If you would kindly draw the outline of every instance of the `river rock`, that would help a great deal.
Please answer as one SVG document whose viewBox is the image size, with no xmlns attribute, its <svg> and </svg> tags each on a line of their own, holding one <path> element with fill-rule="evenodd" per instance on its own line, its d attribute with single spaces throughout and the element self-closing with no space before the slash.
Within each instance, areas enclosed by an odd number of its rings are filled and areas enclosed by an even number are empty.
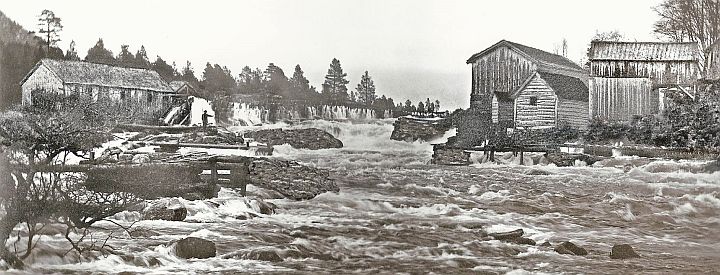
<svg viewBox="0 0 720 275">
<path fill-rule="evenodd" d="M 274 262 L 279 262 L 283 261 L 282 257 L 279 256 L 275 251 L 269 250 L 252 250 L 243 256 L 244 260 L 245 259 Z"/>
<path fill-rule="evenodd" d="M 178 241 L 176 244 L 175 251 L 177 256 L 185 259 L 196 258 L 203 259 L 217 256 L 216 255 L 216 248 L 215 244 L 211 241 L 199 238 L 193 237 L 188 237 Z"/>
<path fill-rule="evenodd" d="M 548 161 L 554 164 L 559 167 L 574 166 L 576 163 L 576 161 L 584 161 L 587 165 L 591 165 L 598 161 L 602 160 L 602 158 L 594 156 L 583 154 L 571 154 L 559 152 L 549 152 L 544 156 Z"/>
<path fill-rule="evenodd" d="M 524 233 L 523 229 L 519 229 L 507 232 L 491 233 L 487 234 L 497 240 L 508 242 L 525 245 L 536 245 L 535 241 L 529 238 L 523 237 Z"/>
<path fill-rule="evenodd" d="M 428 141 L 442 136 L 452 127 L 450 121 L 447 119 L 433 119 L 435 118 L 428 119 L 408 117 L 400 117 L 393 123 L 394 129 L 391 135 L 391 139 L 401 141 L 412 142 L 418 140 Z"/>
<path fill-rule="evenodd" d="M 268 145 L 276 145 L 289 144 L 294 148 L 315 150 L 319 149 L 336 148 L 343 148 L 343 143 L 329 133 L 316 128 L 308 128 L 306 129 L 294 129 L 290 130 L 276 129 L 269 129 L 247 132 L 243 135 L 247 138 L 251 138 L 258 142 L 264 143 Z"/>
<path fill-rule="evenodd" d="M 131 162 L 133 163 L 140 164 L 145 163 L 149 163 L 151 160 L 148 154 L 137 154 L 133 156 Z"/>
<path fill-rule="evenodd" d="M 587 255 L 588 253 L 584 248 L 580 247 L 579 247 L 573 243 L 568 241 L 565 241 L 558 245 L 554 248 L 554 251 L 560 254 L 565 254 L 581 256 Z"/>
<path fill-rule="evenodd" d="M 324 192 L 338 192 L 339 188 L 333 180 L 329 178 L 329 172 L 325 170 L 302 165 L 294 161 L 281 160 L 277 159 L 254 158 L 250 165 L 250 180 L 253 185 L 267 189 L 275 190 L 287 198 L 298 200 L 310 199 Z"/>
<path fill-rule="evenodd" d="M 619 245 L 614 245 L 610 254 L 610 258 L 613 259 L 621 259 L 636 258 L 640 257 L 629 244 L 621 244 Z"/>
<path fill-rule="evenodd" d="M 431 163 L 441 165 L 468 165 L 471 163 L 470 158 L 470 153 L 461 148 L 455 148 L 448 146 L 444 144 L 437 144 L 433 146 L 433 153 Z"/>
<path fill-rule="evenodd" d="M 179 202 L 170 202 L 170 200 L 161 200 L 151 205 L 146 209 L 144 210 L 142 219 L 147 220 L 159 220 L 178 221 L 182 221 L 186 218 L 187 214 L 187 209 Z"/>
</svg>

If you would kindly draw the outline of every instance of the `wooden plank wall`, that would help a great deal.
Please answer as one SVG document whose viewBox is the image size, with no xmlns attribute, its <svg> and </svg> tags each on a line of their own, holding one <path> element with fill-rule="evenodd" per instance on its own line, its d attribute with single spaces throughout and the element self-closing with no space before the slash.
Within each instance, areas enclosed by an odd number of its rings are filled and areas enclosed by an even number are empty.
<svg viewBox="0 0 720 275">
<path fill-rule="evenodd" d="M 519 94 L 515 101 L 515 126 L 526 128 L 543 128 L 556 126 L 556 105 L 557 97 L 554 92 L 537 74 L 526 87 Z M 537 97 L 537 105 L 534 106 L 530 105 L 530 98 L 534 96 Z"/>
<path fill-rule="evenodd" d="M 591 62 L 591 76 L 602 77 L 633 78 L 653 78 L 657 84 L 692 84 L 698 79 L 699 73 L 696 62 L 686 61 L 638 61 L 616 60 L 595 60 Z"/>
<path fill-rule="evenodd" d="M 472 82 L 471 107 L 483 109 L 490 113 L 492 96 L 495 91 L 504 92 L 512 92 L 518 89 L 536 69 L 535 64 L 510 48 L 506 47 L 500 47 L 473 62 L 472 69 Z"/>
<path fill-rule="evenodd" d="M 43 65 L 40 65 L 32 74 L 22 85 L 22 105 L 32 105 L 32 91 L 39 88 L 43 88 L 47 92 L 60 92 L 63 87 L 62 81 Z"/>
<path fill-rule="evenodd" d="M 645 78 L 613 78 L 593 77 L 590 94 L 591 117 L 599 117 L 603 118 L 627 121 L 631 119 L 633 115 L 639 115 L 654 114 L 658 112 L 659 100 L 659 96 L 658 92 L 652 89 L 653 83 L 651 79 Z"/>
<path fill-rule="evenodd" d="M 588 102 L 579 101 L 575 100 L 563 99 L 559 99 L 558 106 L 558 124 L 560 125 L 564 123 L 575 129 L 586 129 L 588 125 L 589 121 Z"/>
</svg>

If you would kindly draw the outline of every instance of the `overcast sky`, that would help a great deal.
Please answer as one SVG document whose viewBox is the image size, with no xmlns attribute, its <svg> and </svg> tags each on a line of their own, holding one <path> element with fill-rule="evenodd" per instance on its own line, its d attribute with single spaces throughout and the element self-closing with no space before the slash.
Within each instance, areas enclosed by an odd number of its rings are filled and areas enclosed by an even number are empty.
<svg viewBox="0 0 720 275">
<path fill-rule="evenodd" d="M 409 98 L 415 102 L 428 97 L 440 99 L 443 108 L 467 107 L 469 103 L 470 83 L 470 68 L 464 61 L 471 55 L 501 40 L 505 39 L 551 52 L 566 38 L 569 45 L 569 59 L 578 62 L 583 57 L 590 40 L 596 31 L 618 30 L 630 38 L 640 41 L 658 40 L 652 32 L 652 25 L 657 18 L 652 8 L 662 0 L 614 0 L 598 1 L 566 0 L 440 1 L 404 0 L 400 1 L 386 0 L 340 1 L 335 0 L 237 1 L 158 1 L 136 0 L 112 1 L 40 1 L 24 0 L 3 3 L 0 9 L 8 16 L 28 29 L 35 30 L 38 16 L 43 9 L 49 9 L 62 19 L 64 27 L 59 45 L 64 51 L 72 39 L 76 42 L 79 55 L 83 57 L 100 36 L 107 47 L 117 55 L 121 44 L 129 44 L 133 53 L 143 44 L 152 62 L 158 55 L 183 67 L 185 60 L 191 61 L 199 78 L 207 62 L 228 66 L 235 76 L 246 65 L 264 69 L 270 61 L 281 67 L 290 78 L 295 65 L 300 64 L 313 86 L 320 87 L 332 58 L 338 58 L 348 75 L 349 89 L 354 89 L 366 69 L 374 79 L 378 93 L 393 97 L 397 101 Z"/>
</svg>

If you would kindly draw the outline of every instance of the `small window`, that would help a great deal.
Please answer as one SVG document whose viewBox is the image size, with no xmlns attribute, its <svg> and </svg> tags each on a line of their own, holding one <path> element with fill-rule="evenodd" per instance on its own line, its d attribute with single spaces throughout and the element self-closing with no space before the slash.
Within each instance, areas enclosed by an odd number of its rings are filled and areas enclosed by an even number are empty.
<svg viewBox="0 0 720 275">
<path fill-rule="evenodd" d="M 126 91 L 122 90 L 120 92 L 120 99 L 121 101 L 125 101 L 127 97 Z"/>
<path fill-rule="evenodd" d="M 537 104 L 537 98 L 536 96 L 532 96 L 531 98 L 530 96 L 529 103 L 532 106 L 536 106 Z"/>
<path fill-rule="evenodd" d="M 150 104 L 153 102 L 153 94 L 151 92 L 147 91 L 146 93 L 147 97 L 147 103 Z"/>
</svg>

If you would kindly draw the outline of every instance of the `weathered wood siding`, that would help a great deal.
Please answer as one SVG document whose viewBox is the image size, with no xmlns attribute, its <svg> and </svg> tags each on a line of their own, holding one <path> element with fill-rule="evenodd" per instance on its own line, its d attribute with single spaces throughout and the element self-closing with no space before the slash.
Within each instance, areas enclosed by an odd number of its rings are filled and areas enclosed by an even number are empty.
<svg viewBox="0 0 720 275">
<path fill-rule="evenodd" d="M 610 119 L 625 120 L 630 120 L 633 115 L 639 115 L 654 114 L 658 112 L 659 102 L 659 95 L 657 90 L 653 90 L 653 83 L 652 79 L 646 78 L 615 78 L 591 77 L 590 102 L 591 117 L 598 117 Z"/>
<path fill-rule="evenodd" d="M 492 113 L 492 122 L 494 123 L 498 123 L 499 119 L 499 104 L 497 96 L 493 95 L 492 100 L 492 107 L 491 105 L 492 110 L 491 115 Z"/>
<path fill-rule="evenodd" d="M 556 110 L 557 96 L 553 91 L 537 74 L 519 94 L 515 101 L 515 127 L 522 128 L 547 128 L 556 126 Z M 531 105 L 531 98 L 536 96 L 537 100 L 537 105 Z"/>
<path fill-rule="evenodd" d="M 635 78 L 651 78 L 655 84 L 693 84 L 699 77 L 699 69 L 697 63 L 693 61 L 639 61 L 617 60 L 592 60 L 590 68 L 591 77 Z"/>
<path fill-rule="evenodd" d="M 536 68 L 535 64 L 514 50 L 508 47 L 498 47 L 498 48 L 484 56 L 474 61 L 472 65 L 472 81 L 471 108 L 475 108 L 483 112 L 491 113 L 492 96 L 495 91 L 509 93 L 517 90 L 526 81 L 529 76 L 533 74 Z"/>
<path fill-rule="evenodd" d="M 707 49 L 705 55 L 705 74 L 704 78 L 711 80 L 720 80 L 720 41 L 714 44 Z"/>
<path fill-rule="evenodd" d="M 152 121 L 157 119 L 167 110 L 171 107 L 171 103 L 170 94 L 162 93 L 154 91 L 102 86 L 83 84 L 69 83 L 65 85 L 66 91 L 79 94 L 91 98 L 95 101 L 106 102 L 113 106 L 120 116 L 125 117 L 130 117 L 139 121 Z"/>
<path fill-rule="evenodd" d="M 558 103 L 557 114 L 558 125 L 566 124 L 575 129 L 586 129 L 589 121 L 588 102 L 574 100 L 564 99 L 559 99 Z"/>
<path fill-rule="evenodd" d="M 32 91 L 38 89 L 43 89 L 47 92 L 56 92 L 58 93 L 63 92 L 63 84 L 61 80 L 53 73 L 43 65 L 40 65 L 28 78 L 22 85 L 22 105 L 32 105 Z"/>
</svg>

